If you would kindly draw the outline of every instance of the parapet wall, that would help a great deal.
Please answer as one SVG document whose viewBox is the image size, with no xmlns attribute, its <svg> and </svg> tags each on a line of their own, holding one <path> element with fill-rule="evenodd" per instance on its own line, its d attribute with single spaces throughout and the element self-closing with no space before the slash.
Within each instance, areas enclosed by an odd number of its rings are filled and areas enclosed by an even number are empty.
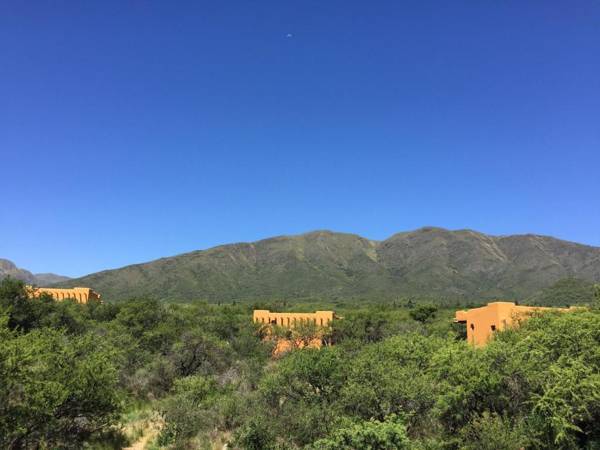
<svg viewBox="0 0 600 450">
<path fill-rule="evenodd" d="M 54 300 L 61 301 L 61 300 L 72 299 L 83 304 L 87 303 L 91 300 L 100 300 L 101 295 L 89 288 L 82 287 L 78 287 L 67 289 L 39 288 L 29 287 L 30 298 L 38 298 L 42 294 L 46 294 L 52 296 Z"/>
<path fill-rule="evenodd" d="M 302 324 L 312 324 L 320 326 L 328 326 L 334 317 L 334 311 L 317 311 L 314 313 L 278 313 L 267 310 L 254 310 L 253 315 L 253 320 L 255 323 L 268 324 L 273 324 L 288 328 L 292 328 L 297 325 Z"/>
</svg>

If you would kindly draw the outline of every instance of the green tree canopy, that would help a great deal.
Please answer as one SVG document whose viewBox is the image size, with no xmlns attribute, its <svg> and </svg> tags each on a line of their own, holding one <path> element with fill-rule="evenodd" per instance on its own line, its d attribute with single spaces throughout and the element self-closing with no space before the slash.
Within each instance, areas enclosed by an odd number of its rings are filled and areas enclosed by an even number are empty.
<svg viewBox="0 0 600 450">
<path fill-rule="evenodd" d="M 6 317 L 0 322 L 0 447 L 5 448 L 49 447 L 78 448 L 79 443 L 95 432 L 106 429 L 116 421 L 121 408 L 121 401 L 117 369 L 112 361 L 116 359 L 115 351 L 101 344 L 94 335 L 68 336 L 62 331 L 45 328 L 22 334 L 9 330 Z"/>
</svg>

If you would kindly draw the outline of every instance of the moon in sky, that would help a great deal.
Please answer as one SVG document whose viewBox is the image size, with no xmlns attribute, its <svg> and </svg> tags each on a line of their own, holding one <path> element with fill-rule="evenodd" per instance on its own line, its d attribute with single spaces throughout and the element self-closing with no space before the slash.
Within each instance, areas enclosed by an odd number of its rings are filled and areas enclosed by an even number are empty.
<svg viewBox="0 0 600 450">
<path fill-rule="evenodd" d="M 289 33 L 287 35 L 286 33 L 286 38 L 292 38 L 293 36 L 293 34 Z"/>
</svg>

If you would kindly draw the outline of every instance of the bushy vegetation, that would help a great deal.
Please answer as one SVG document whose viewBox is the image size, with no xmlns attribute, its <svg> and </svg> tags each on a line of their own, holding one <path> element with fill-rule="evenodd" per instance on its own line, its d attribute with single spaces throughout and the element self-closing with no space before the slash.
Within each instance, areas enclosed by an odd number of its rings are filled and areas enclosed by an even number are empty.
<svg viewBox="0 0 600 450">
<path fill-rule="evenodd" d="M 593 301 L 595 287 L 593 283 L 585 280 L 574 278 L 566 278 L 558 281 L 552 285 L 540 291 L 529 299 L 531 303 L 540 305 L 561 307 L 584 304 L 588 304 Z"/>
<path fill-rule="evenodd" d="M 531 318 L 519 328 L 498 333 L 495 340 L 480 350 L 466 344 L 460 330 L 452 325 L 452 310 L 403 302 L 346 308 L 328 335 L 329 347 L 293 351 L 274 361 L 270 356 L 272 343 L 264 342 L 249 318 L 254 305 L 167 304 L 141 299 L 114 304 L 54 302 L 47 298 L 28 300 L 22 283 L 6 279 L 0 285 L 0 447 L 16 449 L 39 448 L 120 448 L 125 442 L 124 430 L 134 411 L 152 411 L 159 418 L 153 448 L 200 449 L 219 443 L 242 449 L 441 449 L 600 448 L 600 310 L 597 306 L 568 313 L 544 313 Z"/>
<path fill-rule="evenodd" d="M 249 317 L 250 306 L 167 305 L 151 300 L 129 300 L 116 305 L 92 302 L 84 306 L 70 301 L 55 302 L 48 296 L 30 300 L 22 282 L 6 279 L 0 282 L 0 448 L 80 448 L 85 445 L 111 449 L 106 442 L 115 441 L 114 448 L 120 448 L 123 442 L 118 436 L 127 412 L 138 407 L 155 409 L 163 416 L 165 424 L 159 440 L 167 445 L 179 444 L 205 430 L 216 428 L 225 430 L 232 426 L 228 421 L 237 405 L 231 403 L 234 393 L 254 390 L 270 355 L 270 348 L 261 342 Z"/>
</svg>

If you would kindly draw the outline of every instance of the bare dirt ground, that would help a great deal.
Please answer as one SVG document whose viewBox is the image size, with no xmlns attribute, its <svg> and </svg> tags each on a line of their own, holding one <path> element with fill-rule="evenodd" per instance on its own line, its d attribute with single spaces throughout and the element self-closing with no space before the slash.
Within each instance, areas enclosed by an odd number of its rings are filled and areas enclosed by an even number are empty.
<svg viewBox="0 0 600 450">
<path fill-rule="evenodd" d="M 144 450 L 149 443 L 157 436 L 160 431 L 162 427 L 162 422 L 158 416 L 155 416 L 150 419 L 144 422 L 142 430 L 142 435 L 130 446 L 123 449 L 124 450 Z"/>
</svg>

